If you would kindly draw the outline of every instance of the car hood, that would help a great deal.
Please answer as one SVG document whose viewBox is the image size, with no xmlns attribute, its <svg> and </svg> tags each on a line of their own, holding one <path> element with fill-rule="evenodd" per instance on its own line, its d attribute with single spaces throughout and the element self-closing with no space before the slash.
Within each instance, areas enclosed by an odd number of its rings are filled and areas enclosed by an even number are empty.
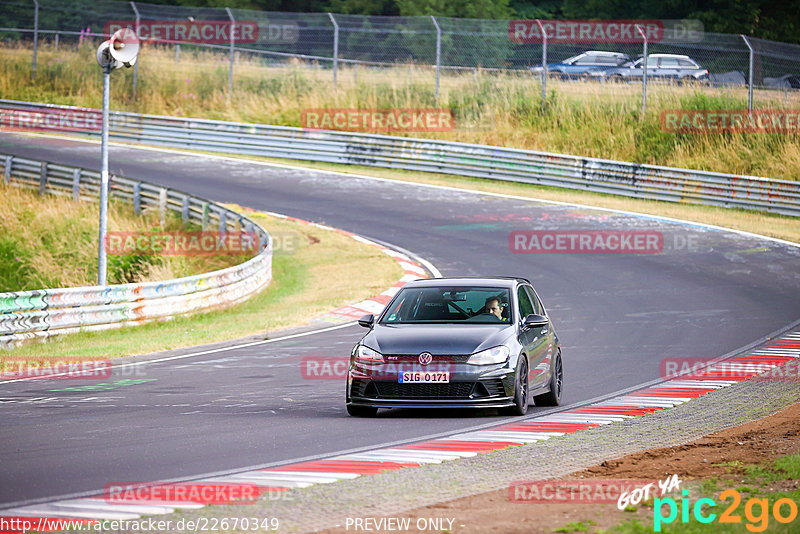
<svg viewBox="0 0 800 534">
<path fill-rule="evenodd" d="M 377 324 L 362 340 L 363 344 L 384 354 L 418 354 L 422 352 L 429 352 L 434 355 L 470 354 L 502 344 L 515 332 L 512 324 L 427 324 L 383 325 Z"/>
</svg>

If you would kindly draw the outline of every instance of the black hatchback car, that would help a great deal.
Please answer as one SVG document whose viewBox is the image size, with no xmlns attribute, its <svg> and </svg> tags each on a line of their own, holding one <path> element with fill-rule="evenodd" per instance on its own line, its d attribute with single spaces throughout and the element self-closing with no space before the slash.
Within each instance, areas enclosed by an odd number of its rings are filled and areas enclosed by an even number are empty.
<svg viewBox="0 0 800 534">
<path fill-rule="evenodd" d="M 531 399 L 538 405 L 558 405 L 561 401 L 563 378 L 561 349 L 558 337 L 542 303 L 529 281 L 524 278 L 444 278 L 419 280 L 406 284 L 392 299 L 377 319 L 371 314 L 363 316 L 358 322 L 371 330 L 353 347 L 347 377 L 346 400 L 348 414 L 356 416 L 372 416 L 381 408 L 438 408 L 447 407 L 480 408 L 495 407 L 519 416 L 525 414 Z"/>
</svg>

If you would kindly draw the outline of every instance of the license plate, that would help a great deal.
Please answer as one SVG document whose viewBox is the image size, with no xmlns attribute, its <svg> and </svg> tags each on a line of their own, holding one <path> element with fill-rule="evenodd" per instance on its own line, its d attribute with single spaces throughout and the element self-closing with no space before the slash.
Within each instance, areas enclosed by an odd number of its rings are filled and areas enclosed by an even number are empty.
<svg viewBox="0 0 800 534">
<path fill-rule="evenodd" d="M 449 372 L 431 372 L 409 371 L 399 373 L 399 383 L 449 383 Z"/>
</svg>

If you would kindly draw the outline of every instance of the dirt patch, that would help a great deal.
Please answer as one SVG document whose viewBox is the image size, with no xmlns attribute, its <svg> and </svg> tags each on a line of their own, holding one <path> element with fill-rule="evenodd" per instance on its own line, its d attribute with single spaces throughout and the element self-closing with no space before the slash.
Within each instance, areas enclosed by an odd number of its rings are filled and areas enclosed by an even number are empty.
<svg viewBox="0 0 800 534">
<path fill-rule="evenodd" d="M 646 479 L 664 480 L 676 473 L 685 483 L 713 477 L 731 481 L 730 487 L 744 471 L 740 464 L 763 464 L 781 456 L 800 453 L 800 404 L 795 404 L 771 416 L 712 434 L 683 445 L 638 452 L 565 476 L 560 480 L 584 480 L 613 479 L 617 480 Z M 508 488 L 496 491 L 416 509 L 393 517 L 393 520 L 411 519 L 409 532 L 448 532 L 449 520 L 453 520 L 450 532 L 465 533 L 507 533 L 582 532 L 593 532 L 613 527 L 629 518 L 637 517 L 644 525 L 651 519 L 652 510 L 639 505 L 636 510 L 620 511 L 615 504 L 552 504 L 515 503 L 510 501 Z M 379 523 L 381 518 L 370 518 L 375 522 L 360 528 L 354 524 L 328 531 L 332 533 L 375 532 L 390 532 L 392 523 Z M 798 480 L 772 484 L 786 489 L 797 488 Z M 446 528 L 432 529 L 430 525 L 442 525 Z M 389 528 L 374 528 L 382 524 Z M 437 524 L 430 519 L 443 520 Z"/>
<path fill-rule="evenodd" d="M 700 478 L 731 473 L 731 467 L 720 463 L 741 462 L 751 464 L 758 464 L 776 457 L 800 452 L 800 404 L 795 404 L 769 417 L 715 433 L 683 445 L 646 451 L 606 462 L 578 473 L 579 477 L 623 478 L 628 477 L 657 477 L 678 472 L 689 478 Z"/>
</svg>

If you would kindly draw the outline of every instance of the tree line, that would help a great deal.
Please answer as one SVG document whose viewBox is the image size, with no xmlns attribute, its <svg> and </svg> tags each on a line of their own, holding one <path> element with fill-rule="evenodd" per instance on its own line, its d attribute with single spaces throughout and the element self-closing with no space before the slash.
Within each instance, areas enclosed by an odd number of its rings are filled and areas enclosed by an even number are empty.
<svg viewBox="0 0 800 534">
<path fill-rule="evenodd" d="M 797 3 L 785 0 L 663 0 L 656 2 L 648 0 L 381 0 L 177 0 L 177 4 L 186 6 L 229 7 L 270 11 L 313 12 L 330 12 L 346 14 L 396 16 L 434 16 L 465 18 L 510 19 L 695 19 L 702 21 L 706 32 L 741 34 L 790 43 L 800 43 L 800 9 Z M 175 5 L 176 0 L 147 0 L 151 3 Z"/>
</svg>

